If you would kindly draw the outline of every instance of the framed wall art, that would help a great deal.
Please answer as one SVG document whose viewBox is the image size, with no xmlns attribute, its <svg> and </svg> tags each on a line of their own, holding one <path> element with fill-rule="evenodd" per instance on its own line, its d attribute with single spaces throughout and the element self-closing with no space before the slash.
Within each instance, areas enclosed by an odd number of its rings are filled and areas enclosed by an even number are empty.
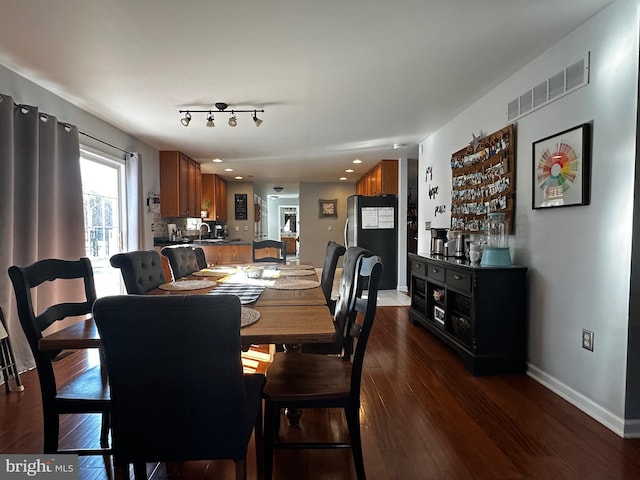
<svg viewBox="0 0 640 480">
<path fill-rule="evenodd" d="M 532 194 L 532 208 L 537 209 L 557 207 L 588 205 L 590 201 L 590 152 L 591 130 L 590 124 L 586 123 L 534 142 L 533 141 L 532 164 L 533 169 L 532 176 L 533 183 Z"/>
<path fill-rule="evenodd" d="M 337 218 L 337 199 L 326 200 L 320 199 L 319 202 L 319 214 L 320 218 L 327 217 L 332 217 Z"/>
</svg>

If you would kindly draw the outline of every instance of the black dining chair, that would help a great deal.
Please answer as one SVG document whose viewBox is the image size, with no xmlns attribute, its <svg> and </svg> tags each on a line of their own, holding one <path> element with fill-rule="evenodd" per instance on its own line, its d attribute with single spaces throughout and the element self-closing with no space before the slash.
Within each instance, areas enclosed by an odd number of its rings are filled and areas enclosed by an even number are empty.
<svg viewBox="0 0 640 480">
<path fill-rule="evenodd" d="M 246 479 L 246 457 L 250 438 L 255 430 L 258 479 L 263 469 L 261 390 L 265 382 L 264 375 L 244 375 L 241 357 L 240 327 L 241 321 L 241 305 L 238 297 L 231 295 L 206 296 L 192 295 L 152 296 L 125 295 L 99 298 L 92 312 L 102 340 L 112 396 L 112 428 L 114 463 L 117 480 L 129 478 L 129 464 L 134 464 L 135 480 L 147 479 L 145 462 L 180 462 L 196 460 L 231 459 L 236 463 L 236 479 Z"/>
<path fill-rule="evenodd" d="M 342 274 L 340 279 L 337 302 L 333 314 L 333 322 L 336 333 L 334 343 L 316 343 L 302 344 L 301 349 L 303 353 L 329 354 L 340 355 L 346 360 L 350 358 L 352 351 L 352 339 L 348 333 L 356 316 L 355 305 L 355 298 L 361 295 L 363 287 L 362 283 L 358 284 L 358 273 L 357 269 L 361 258 L 374 256 L 371 252 L 361 247 L 349 247 L 344 254 Z"/>
<path fill-rule="evenodd" d="M 203 269 L 207 268 L 208 265 L 206 259 L 206 255 L 203 248 L 199 247 L 194 247 L 193 249 L 196 258 L 197 264 L 200 270 Z"/>
<path fill-rule="evenodd" d="M 10 375 L 14 377 L 15 389 L 17 391 L 24 391 L 24 387 L 21 382 L 20 376 L 17 368 L 10 340 L 8 334 L 8 330 L 3 310 L 0 306 L 0 323 L 6 334 L 3 339 L 1 334 L 0 337 L 0 368 L 5 386 L 6 393 L 10 393 L 11 389 L 9 381 L 10 379 Z"/>
<path fill-rule="evenodd" d="M 361 313 L 362 322 L 354 322 L 348 334 L 354 339 L 355 349 L 352 360 L 348 362 L 337 356 L 296 353 L 277 353 L 267 373 L 267 382 L 263 390 L 263 397 L 265 401 L 264 443 L 265 480 L 271 480 L 275 449 L 302 449 L 351 448 L 358 480 L 365 480 L 365 473 L 360 430 L 360 387 L 366 348 L 375 317 L 378 287 L 382 270 L 382 264 L 379 257 L 359 257 L 357 269 L 358 284 L 368 279 L 368 298 L 356 297 L 356 311 Z M 281 421 L 280 412 L 284 408 L 340 408 L 344 410 L 350 439 L 343 441 L 326 441 L 304 442 L 280 440 L 279 429 Z"/>
<path fill-rule="evenodd" d="M 272 262 L 286 264 L 286 245 L 284 241 L 268 240 L 263 240 L 261 241 L 252 241 L 252 256 L 253 262 Z M 274 249 L 277 250 L 276 256 L 271 256 Z M 267 252 L 259 252 L 262 250 Z"/>
<path fill-rule="evenodd" d="M 38 343 L 43 336 L 43 331 L 64 319 L 90 315 L 96 296 L 92 266 L 88 257 L 77 260 L 47 259 L 38 261 L 28 266 L 11 266 L 8 271 L 14 289 L 19 319 L 36 363 L 41 393 L 44 424 L 44 453 L 62 452 L 83 455 L 103 455 L 110 452 L 108 441 L 110 408 L 111 404 L 109 387 L 105 377 L 98 366 L 87 370 L 63 384 L 57 382 L 53 361 L 60 351 L 40 350 Z M 99 449 L 59 449 L 59 422 L 61 414 L 87 414 L 89 413 L 102 414 L 102 424 Z M 67 301 L 47 306 L 37 315 L 34 311 L 34 301 L 40 288 L 48 281 L 82 281 L 84 288 L 84 301 Z"/>
<path fill-rule="evenodd" d="M 110 264 L 115 268 L 120 268 L 127 293 L 132 294 L 143 294 L 167 282 L 164 271 L 162 267 L 162 261 L 159 253 L 154 250 L 141 250 L 115 254 L 110 259 Z"/>
<path fill-rule="evenodd" d="M 336 300 L 332 298 L 333 285 L 337 266 L 340 257 L 344 255 L 346 251 L 345 247 L 333 241 L 329 241 L 327 244 L 326 253 L 321 275 L 320 284 L 328 306 L 332 314 L 335 312 Z"/>
<path fill-rule="evenodd" d="M 161 249 L 161 253 L 168 259 L 173 276 L 174 281 L 189 275 L 201 269 L 198 264 L 198 261 L 193 247 L 187 246 L 176 247 L 168 246 Z"/>
</svg>

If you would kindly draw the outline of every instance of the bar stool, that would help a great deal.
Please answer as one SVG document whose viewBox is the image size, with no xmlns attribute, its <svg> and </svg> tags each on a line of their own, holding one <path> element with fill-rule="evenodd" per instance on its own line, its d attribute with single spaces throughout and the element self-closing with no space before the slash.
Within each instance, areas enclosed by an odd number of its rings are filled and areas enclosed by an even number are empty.
<svg viewBox="0 0 640 480">
<path fill-rule="evenodd" d="M 20 376 L 16 366 L 15 360 L 8 335 L 8 331 L 3 311 L 0 306 L 0 322 L 2 326 L 0 330 L 0 337 L 5 334 L 4 338 L 0 338 L 0 368 L 5 385 L 6 393 L 10 393 L 11 389 L 9 382 L 9 374 L 13 375 L 16 385 L 14 390 L 18 392 L 24 391 L 24 387 L 21 383 Z"/>
</svg>

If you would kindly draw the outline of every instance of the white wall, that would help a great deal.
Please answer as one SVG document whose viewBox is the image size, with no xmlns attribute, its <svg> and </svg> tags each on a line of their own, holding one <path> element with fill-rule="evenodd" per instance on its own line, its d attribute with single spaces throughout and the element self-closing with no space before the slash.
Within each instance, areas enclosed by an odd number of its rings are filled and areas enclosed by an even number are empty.
<svg viewBox="0 0 640 480">
<path fill-rule="evenodd" d="M 638 0 L 618 0 L 471 106 L 422 142 L 419 167 L 419 252 L 429 251 L 429 234 L 424 229 L 425 221 L 431 221 L 433 227 L 449 227 L 450 215 L 433 217 L 435 204 L 446 204 L 449 211 L 451 187 L 450 155 L 470 142 L 472 134 L 489 134 L 507 125 L 506 104 L 520 94 L 591 52 L 590 84 L 518 120 L 516 127 L 517 154 L 516 234 L 511 239 L 513 263 L 528 266 L 529 308 L 528 373 L 619 434 L 625 430 L 625 398 L 626 364 L 635 154 L 638 68 Z M 593 123 L 591 204 L 587 206 L 532 211 L 532 142 L 586 122 Z M 595 332 L 594 351 L 590 352 L 580 347 L 582 327 Z M 429 200 L 426 191 L 430 183 L 441 188 L 436 201 Z M 424 182 L 427 164 L 434 167 L 433 182 Z"/>
<path fill-rule="evenodd" d="M 11 96 L 14 102 L 38 107 L 40 111 L 54 116 L 60 121 L 76 125 L 79 130 L 119 147 L 124 150 L 141 153 L 142 157 L 143 181 L 143 196 L 145 200 L 149 191 L 159 192 L 159 156 L 157 150 L 73 105 L 60 97 L 1 65 L 0 66 L 0 93 Z M 123 153 L 80 134 L 79 140 L 81 144 L 117 157 L 124 157 Z M 151 231 L 151 225 L 154 220 L 153 215 L 145 210 L 144 216 L 145 232 L 145 248 L 151 248 L 153 244 L 153 235 Z"/>
<path fill-rule="evenodd" d="M 299 257 L 301 262 L 310 263 L 318 267 L 323 266 L 328 241 L 332 240 L 344 245 L 344 227 L 346 219 L 347 205 L 347 197 L 355 194 L 355 183 L 342 183 L 302 182 L 299 187 L 299 207 L 300 229 Z M 337 199 L 338 214 L 336 218 L 319 218 L 319 199 Z"/>
</svg>

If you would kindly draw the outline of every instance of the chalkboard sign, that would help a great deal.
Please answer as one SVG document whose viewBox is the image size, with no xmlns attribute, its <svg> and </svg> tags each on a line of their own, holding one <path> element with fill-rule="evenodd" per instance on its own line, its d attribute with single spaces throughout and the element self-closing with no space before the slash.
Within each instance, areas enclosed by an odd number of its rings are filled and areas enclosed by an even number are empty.
<svg viewBox="0 0 640 480">
<path fill-rule="evenodd" d="M 247 199 L 247 194 L 235 194 L 235 220 L 248 220 Z"/>
</svg>

